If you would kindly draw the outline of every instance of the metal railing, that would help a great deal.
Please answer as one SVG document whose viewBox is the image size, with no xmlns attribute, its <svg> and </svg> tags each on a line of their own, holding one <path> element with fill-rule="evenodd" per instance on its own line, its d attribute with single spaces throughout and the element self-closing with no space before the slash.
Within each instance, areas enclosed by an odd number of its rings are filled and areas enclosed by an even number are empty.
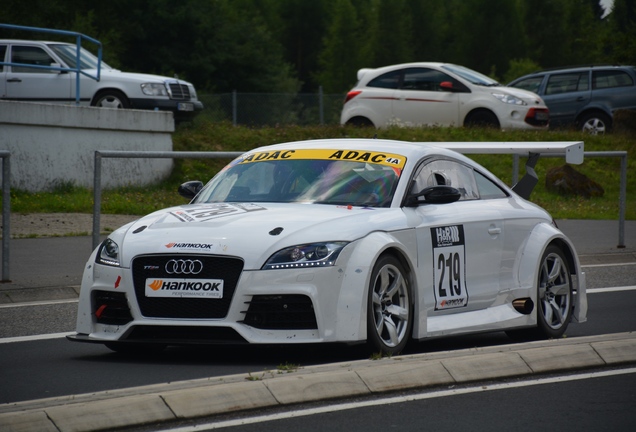
<svg viewBox="0 0 636 432">
<path fill-rule="evenodd" d="M 585 158 L 606 157 L 617 157 L 621 158 L 620 180 L 619 191 L 619 217 L 618 240 L 617 248 L 625 248 L 625 229 L 626 207 L 627 183 L 627 157 L 628 153 L 625 151 L 587 151 L 583 153 Z M 519 168 L 519 155 L 513 155 L 513 171 L 512 184 L 516 184 L 518 180 Z M 550 155 L 546 154 L 541 157 L 559 157 L 559 155 Z"/>
<path fill-rule="evenodd" d="M 72 72 L 76 72 L 76 104 L 80 105 L 80 76 L 82 75 L 100 82 L 102 55 L 102 44 L 97 40 L 89 37 L 80 33 L 68 31 L 22 26 L 0 23 L 0 28 L 28 31 L 67 36 L 71 36 L 76 38 L 76 57 L 77 59 L 75 68 L 68 68 L 60 66 L 49 66 L 20 63 L 4 62 L 0 61 L 0 65 L 16 66 L 28 68 Z M 86 72 L 81 69 L 81 57 L 82 39 L 94 43 L 98 46 L 98 60 L 96 74 L 94 76 Z"/>
<path fill-rule="evenodd" d="M 10 272 L 9 268 L 10 258 L 10 185 L 11 181 L 10 172 L 10 160 L 11 152 L 4 150 L 0 150 L 0 158 L 2 158 L 2 215 L 3 219 L 2 234 L 2 282 L 10 282 Z"/>
<path fill-rule="evenodd" d="M 102 151 L 96 150 L 94 156 L 94 195 L 93 216 L 92 239 L 92 249 L 96 248 L 100 241 L 101 193 L 101 184 L 102 158 L 168 158 L 172 159 L 176 158 L 191 159 L 197 158 L 208 159 L 233 159 L 244 153 L 242 152 L 195 152 L 179 151 L 173 152 L 151 151 Z"/>
</svg>

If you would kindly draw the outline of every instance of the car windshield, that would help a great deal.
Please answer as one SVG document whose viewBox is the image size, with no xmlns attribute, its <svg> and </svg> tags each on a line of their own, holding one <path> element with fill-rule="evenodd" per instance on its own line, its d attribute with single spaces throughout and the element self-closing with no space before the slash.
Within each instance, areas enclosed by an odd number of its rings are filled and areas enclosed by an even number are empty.
<svg viewBox="0 0 636 432">
<path fill-rule="evenodd" d="M 77 66 L 77 48 L 75 45 L 61 44 L 50 44 L 49 47 L 67 64 L 69 68 L 75 69 Z M 98 58 L 86 49 L 82 48 L 80 50 L 80 67 L 82 70 L 91 69 L 97 69 Z M 102 61 L 101 67 L 110 68 L 107 64 Z"/>
<path fill-rule="evenodd" d="M 480 73 L 465 67 L 456 65 L 448 65 L 442 65 L 442 68 L 446 69 L 465 79 L 473 84 L 478 85 L 487 86 L 492 87 L 498 86 L 502 85 L 495 80 Z"/>
<path fill-rule="evenodd" d="M 389 207 L 406 159 L 402 156 L 376 152 L 323 150 L 285 150 L 272 156 L 268 153 L 252 153 L 241 157 L 233 161 L 211 180 L 195 199 L 194 203 L 229 202 L 272 202 L 344 205 L 375 207 Z"/>
</svg>

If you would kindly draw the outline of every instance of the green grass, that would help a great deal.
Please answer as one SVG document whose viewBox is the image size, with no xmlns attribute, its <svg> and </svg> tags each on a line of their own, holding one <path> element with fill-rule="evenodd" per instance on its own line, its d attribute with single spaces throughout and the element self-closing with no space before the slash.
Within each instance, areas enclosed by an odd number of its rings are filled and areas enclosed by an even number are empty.
<svg viewBox="0 0 636 432">
<path fill-rule="evenodd" d="M 173 137 L 174 151 L 246 151 L 259 146 L 290 141 L 324 138 L 373 137 L 421 142 L 470 141 L 585 141 L 585 151 L 628 151 L 628 176 L 626 210 L 626 220 L 636 220 L 636 177 L 629 174 L 636 172 L 636 140 L 626 135 L 589 136 L 575 131 L 508 131 L 456 128 L 392 128 L 384 130 L 330 126 L 297 127 L 293 126 L 253 128 L 199 120 L 192 123 L 180 125 Z M 546 171 L 551 167 L 564 165 L 562 158 L 541 158 L 535 169 L 540 178 L 530 200 L 546 208 L 556 219 L 618 219 L 619 209 L 620 158 L 589 158 L 574 168 L 603 186 L 605 195 L 598 198 L 565 197 L 547 191 L 544 184 Z M 141 215 L 169 206 L 184 204 L 186 200 L 175 193 L 178 185 L 188 180 L 201 180 L 205 182 L 230 160 L 210 159 L 204 160 L 176 159 L 172 174 L 167 180 L 151 187 L 125 187 L 102 191 L 102 212 L 108 214 L 124 214 Z M 61 182 L 47 192 L 31 193 L 15 189 L 11 190 L 11 207 L 13 212 L 20 213 L 92 212 L 93 196 L 92 190 Z M 472 157 L 509 184 L 512 178 L 512 155 L 476 155 Z M 520 164 L 520 175 L 523 174 L 523 159 Z"/>
</svg>

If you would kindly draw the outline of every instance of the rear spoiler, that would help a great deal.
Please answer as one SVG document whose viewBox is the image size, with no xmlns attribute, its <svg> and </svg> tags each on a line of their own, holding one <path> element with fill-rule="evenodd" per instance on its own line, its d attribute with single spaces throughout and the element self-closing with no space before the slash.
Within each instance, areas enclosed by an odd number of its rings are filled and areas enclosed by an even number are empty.
<svg viewBox="0 0 636 432">
<path fill-rule="evenodd" d="M 574 141 L 572 142 L 437 142 L 433 143 L 429 142 L 425 144 L 444 148 L 465 154 L 514 154 L 528 157 L 526 164 L 526 172 L 524 176 L 518 183 L 513 186 L 513 191 L 527 200 L 538 181 L 534 168 L 541 154 L 550 154 L 563 155 L 567 163 L 579 165 L 584 161 L 584 142 L 580 141 Z"/>
</svg>

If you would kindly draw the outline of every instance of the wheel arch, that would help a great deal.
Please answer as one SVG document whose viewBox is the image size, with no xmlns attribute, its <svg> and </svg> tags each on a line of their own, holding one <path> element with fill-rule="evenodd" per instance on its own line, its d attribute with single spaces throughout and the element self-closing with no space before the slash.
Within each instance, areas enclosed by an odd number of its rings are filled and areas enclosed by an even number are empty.
<svg viewBox="0 0 636 432">
<path fill-rule="evenodd" d="M 607 116 L 610 120 L 610 127 L 613 123 L 613 116 L 611 110 L 604 107 L 595 105 L 596 106 L 589 106 L 585 107 L 582 111 L 577 114 L 575 121 L 578 125 L 582 119 L 587 115 L 592 114 L 601 114 Z"/>
<path fill-rule="evenodd" d="M 131 106 L 131 102 L 129 97 L 127 93 L 123 89 L 116 87 L 104 87 L 96 90 L 92 96 L 90 102 L 91 107 L 96 102 L 97 98 L 106 93 L 118 93 L 124 96 L 125 100 L 129 106 Z"/>
<path fill-rule="evenodd" d="M 480 114 L 480 113 L 492 115 L 497 121 L 498 125 L 496 126 L 501 127 L 501 122 L 499 118 L 495 112 L 487 107 L 480 106 L 473 108 L 467 112 L 463 120 L 463 126 L 465 127 L 470 125 L 470 122 L 474 116 Z"/>
</svg>

